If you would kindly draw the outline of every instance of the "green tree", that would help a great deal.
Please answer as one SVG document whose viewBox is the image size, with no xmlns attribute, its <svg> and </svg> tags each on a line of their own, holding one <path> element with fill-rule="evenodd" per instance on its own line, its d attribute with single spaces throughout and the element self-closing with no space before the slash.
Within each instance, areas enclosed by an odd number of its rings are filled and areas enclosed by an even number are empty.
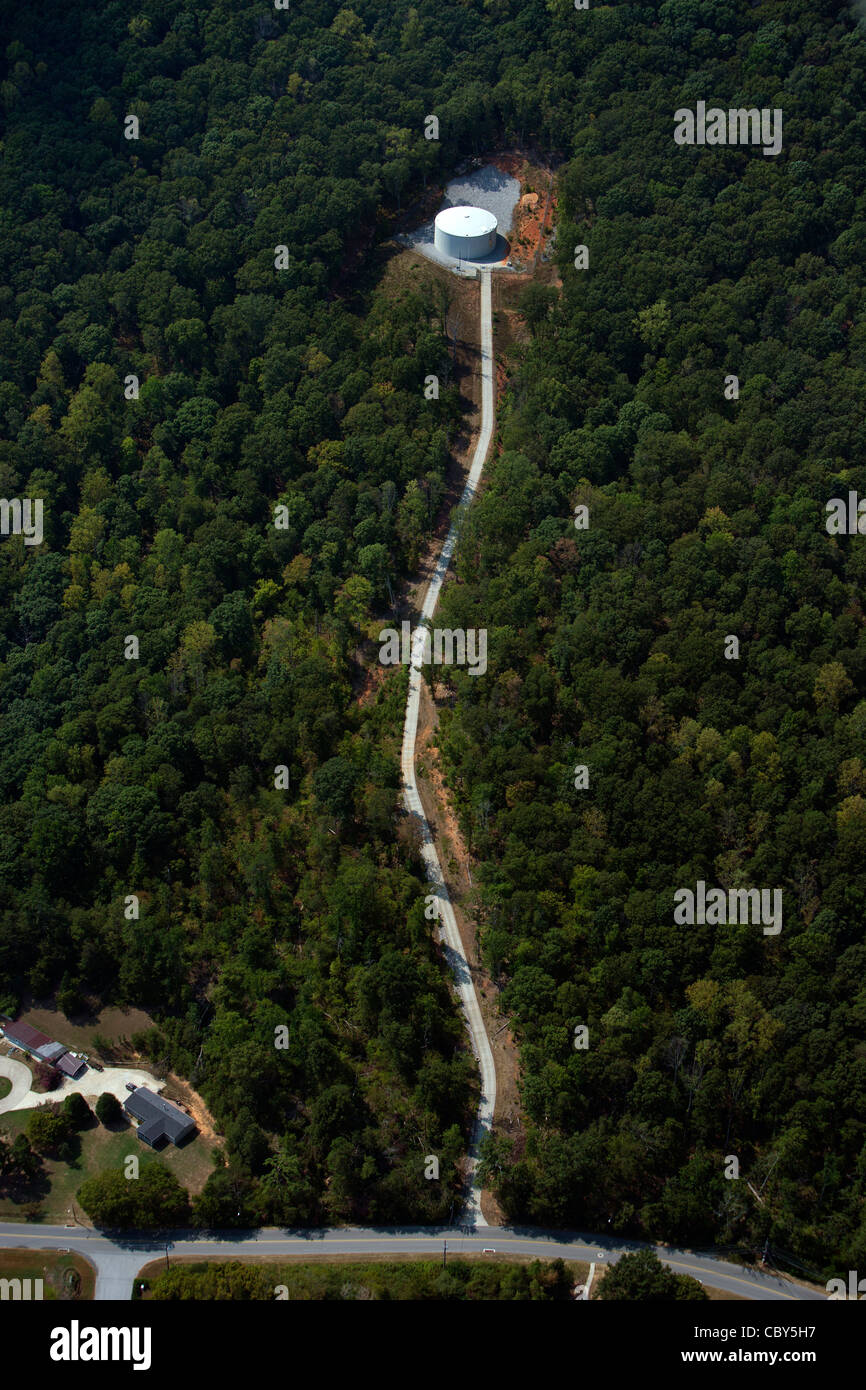
<svg viewBox="0 0 866 1390">
<path fill-rule="evenodd" d="M 698 1281 L 688 1276 L 676 1274 L 665 1266 L 652 1249 L 644 1249 L 636 1252 L 624 1254 L 608 1270 L 595 1295 L 598 1299 L 610 1301 L 706 1301 L 708 1296 Z"/>
<path fill-rule="evenodd" d="M 86 1128 L 92 1118 L 92 1112 L 81 1093 L 73 1092 L 65 1097 L 63 1104 L 63 1113 L 68 1120 L 70 1129 L 76 1131 Z"/>
<path fill-rule="evenodd" d="M 58 1103 L 47 1102 L 33 1109 L 28 1117 L 27 1126 L 27 1136 L 33 1149 L 39 1154 L 56 1153 L 69 1137 L 72 1131 L 72 1125 L 69 1116 Z"/>
<path fill-rule="evenodd" d="M 117 1123 L 124 1119 L 124 1113 L 121 1103 L 113 1093 L 103 1092 L 98 1096 L 95 1107 L 95 1112 L 98 1119 L 104 1126 Z"/>
<path fill-rule="evenodd" d="M 122 1170 L 114 1169 L 101 1172 L 86 1180 L 79 1189 L 78 1200 L 96 1226 L 123 1228 L 180 1226 L 188 1222 L 190 1211 L 188 1194 L 171 1171 L 157 1160 L 143 1164 L 138 1178 L 127 1178 Z"/>
<path fill-rule="evenodd" d="M 317 769 L 313 778 L 313 788 L 317 798 L 328 811 L 339 817 L 351 816 L 353 806 L 353 794 L 357 779 L 357 772 L 351 763 L 343 757 L 336 757 L 330 759 Z"/>
</svg>

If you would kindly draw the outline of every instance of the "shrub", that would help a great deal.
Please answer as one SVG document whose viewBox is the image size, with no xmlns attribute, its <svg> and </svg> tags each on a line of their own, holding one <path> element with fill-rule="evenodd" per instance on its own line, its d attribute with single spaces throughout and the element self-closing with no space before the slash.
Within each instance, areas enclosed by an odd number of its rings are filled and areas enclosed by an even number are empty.
<svg viewBox="0 0 866 1390">
<path fill-rule="evenodd" d="M 113 1094 L 106 1092 L 98 1097 L 95 1108 L 97 1117 L 103 1125 L 117 1122 L 125 1116 L 120 1102 Z"/>
<path fill-rule="evenodd" d="M 69 1118 L 59 1104 L 47 1102 L 31 1111 L 27 1124 L 27 1135 L 33 1148 L 37 1153 L 56 1152 L 61 1149 L 68 1139 L 71 1131 Z"/>
<path fill-rule="evenodd" d="M 83 1096 L 73 1091 L 65 1099 L 63 1106 L 64 1114 L 68 1117 L 71 1128 L 75 1131 L 79 1131 L 87 1126 L 92 1117 L 92 1112 Z"/>
<path fill-rule="evenodd" d="M 33 1072 L 33 1089 L 39 1092 L 48 1092 L 57 1088 L 61 1080 L 61 1076 L 58 1070 L 49 1064 L 38 1060 L 32 1060 L 31 1064 Z"/>
</svg>

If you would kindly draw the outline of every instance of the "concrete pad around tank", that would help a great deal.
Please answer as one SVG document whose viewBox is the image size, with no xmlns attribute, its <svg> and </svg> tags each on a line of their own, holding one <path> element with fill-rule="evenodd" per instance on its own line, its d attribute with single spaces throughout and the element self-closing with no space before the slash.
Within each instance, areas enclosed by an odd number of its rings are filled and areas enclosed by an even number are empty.
<svg viewBox="0 0 866 1390">
<path fill-rule="evenodd" d="M 436 247 L 433 239 L 434 225 L 431 221 L 428 225 L 429 239 L 419 241 L 416 234 L 397 236 L 396 241 L 430 260 L 447 268 L 500 265 L 505 270 L 510 253 L 510 246 L 503 236 L 497 233 L 496 243 L 492 252 L 486 256 L 471 259 L 463 258 L 459 260 L 446 254 Z"/>
</svg>

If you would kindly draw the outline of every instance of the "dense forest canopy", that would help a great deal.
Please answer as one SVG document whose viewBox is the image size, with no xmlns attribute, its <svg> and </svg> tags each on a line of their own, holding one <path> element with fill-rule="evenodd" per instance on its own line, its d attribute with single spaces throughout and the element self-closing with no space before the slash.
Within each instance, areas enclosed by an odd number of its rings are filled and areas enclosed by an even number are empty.
<svg viewBox="0 0 866 1390">
<path fill-rule="evenodd" d="M 825 503 L 864 486 L 866 148 L 863 104 L 866 43 L 845 5 L 676 4 L 614 42 L 623 6 L 586 28 L 571 159 L 562 171 L 559 258 L 564 289 L 556 305 L 530 303 L 534 335 L 500 416 L 503 449 L 461 541 L 461 585 L 447 592 L 442 621 L 489 624 L 489 678 L 461 683 L 443 743 L 485 886 L 487 962 L 502 975 L 521 1039 L 528 1131 L 525 1146 L 491 1142 L 486 1169 L 512 1217 L 671 1238 L 772 1243 L 813 1267 L 866 1258 L 866 1073 L 863 914 L 866 855 L 866 628 L 860 584 L 866 562 L 861 537 L 827 535 Z M 702 101 L 783 109 L 784 151 L 775 159 L 749 148 L 679 148 L 672 139 L 674 110 Z M 753 925 L 675 925 L 674 891 L 699 882 L 782 889 L 785 920 L 776 937 Z M 574 270 L 574 246 L 588 247 L 590 271 Z M 589 529 L 574 529 L 573 510 L 589 507 Z M 725 1180 L 728 1155 L 739 1158 L 740 1181 Z M 739 638 L 739 659 L 725 659 L 727 636 Z M 725 399 L 729 374 L 739 377 L 739 399 Z M 588 1048 L 574 1046 L 577 1025 L 589 1027 Z M 589 787 L 575 787 L 577 767 L 589 768 Z"/>
<path fill-rule="evenodd" d="M 0 494 L 44 499 L 44 544 L 8 535 L 0 545 L 2 737 L 0 1006 L 12 1014 L 24 994 L 56 996 L 69 1012 L 89 998 L 156 1008 L 161 1028 L 141 1044 L 199 1085 L 228 1139 L 231 1166 L 211 1179 L 198 1215 L 215 1222 L 355 1216 L 441 1218 L 448 1213 L 475 1079 L 423 911 L 422 879 L 412 843 L 398 844 L 395 822 L 399 776 L 393 745 L 406 681 L 399 674 L 376 704 L 359 709 L 352 683 L 357 632 L 386 607 L 398 577 L 413 565 L 443 495 L 449 437 L 458 413 L 437 293 L 428 283 L 395 298 L 357 274 L 362 254 L 390 225 L 387 212 L 461 148 L 468 76 L 450 59 L 455 29 L 493 28 L 488 20 L 423 6 L 386 17 L 336 6 L 191 3 L 3 8 L 6 45 L 0 344 Z M 441 146 L 423 139 L 423 115 L 433 102 L 454 128 Z M 424 377 L 435 370 L 444 381 L 439 401 L 424 400 Z M 442 1182 L 424 1182 L 424 1158 L 440 1155 Z M 289 1022 L 290 1048 L 275 1050 L 275 1028 Z M 128 114 L 139 120 L 138 140 L 124 138 Z M 288 248 L 289 269 L 275 270 L 277 246 Z"/>
<path fill-rule="evenodd" d="M 397 817 L 402 674 L 371 704 L 356 701 L 356 641 L 415 564 L 441 501 L 458 406 L 454 385 L 426 402 L 425 374 L 449 375 L 441 295 L 432 282 L 386 295 L 369 256 L 411 197 L 466 155 L 524 140 L 561 155 L 560 294 L 527 305 L 533 340 L 511 376 L 489 486 L 470 516 L 442 620 L 491 633 L 487 676 L 454 675 L 459 697 L 441 738 L 464 823 L 483 868 L 486 958 L 504 980 L 521 1041 L 528 1137 L 522 1152 L 491 1144 L 487 1170 L 510 1216 L 686 1239 L 772 1240 L 809 1261 L 866 1260 L 866 1009 L 862 915 L 866 845 L 866 663 L 860 538 L 826 535 L 824 502 L 864 489 L 864 33 L 843 0 L 671 0 L 574 8 L 570 0 L 336 3 L 197 0 L 20 7 L 3 0 L 0 346 L 0 496 L 45 499 L 45 542 L 0 539 L 0 886 L 0 1009 L 52 991 L 69 1012 L 86 998 L 151 1007 L 160 1025 L 142 1044 L 192 1079 L 228 1136 L 228 1164 L 211 1177 L 195 1215 L 207 1222 L 442 1219 L 449 1214 L 476 1081 L 424 910 L 421 864 Z M 784 931 L 774 939 L 751 927 L 674 927 L 673 890 L 696 882 L 783 887 Z M 673 111 L 700 101 L 784 110 L 784 151 L 675 145 Z M 722 1177 L 731 1152 L 760 1195 Z M 424 1154 L 442 1155 L 443 1183 L 423 1181 Z M 291 1046 L 276 1052 L 273 1029 L 287 1021 Z M 739 661 L 724 660 L 725 635 L 740 637 Z M 574 790 L 574 765 L 590 767 L 590 788 Z M 590 270 L 574 270 L 575 245 L 588 246 Z M 571 1046 L 579 1023 L 590 1027 L 588 1051 Z M 439 117 L 440 140 L 423 139 L 427 114 Z M 578 503 L 590 507 L 589 530 L 571 524 Z"/>
</svg>

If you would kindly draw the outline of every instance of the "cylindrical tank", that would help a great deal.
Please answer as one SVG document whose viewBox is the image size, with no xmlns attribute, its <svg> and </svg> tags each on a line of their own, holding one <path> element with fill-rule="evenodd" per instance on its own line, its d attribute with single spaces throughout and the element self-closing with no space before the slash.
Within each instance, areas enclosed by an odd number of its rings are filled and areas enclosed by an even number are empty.
<svg viewBox="0 0 866 1390">
<path fill-rule="evenodd" d="M 434 244 L 437 250 L 452 258 L 465 260 L 482 259 L 494 251 L 497 237 L 497 221 L 494 215 L 481 208 L 469 206 L 459 206 L 445 209 L 436 216 L 434 230 Z"/>
</svg>

